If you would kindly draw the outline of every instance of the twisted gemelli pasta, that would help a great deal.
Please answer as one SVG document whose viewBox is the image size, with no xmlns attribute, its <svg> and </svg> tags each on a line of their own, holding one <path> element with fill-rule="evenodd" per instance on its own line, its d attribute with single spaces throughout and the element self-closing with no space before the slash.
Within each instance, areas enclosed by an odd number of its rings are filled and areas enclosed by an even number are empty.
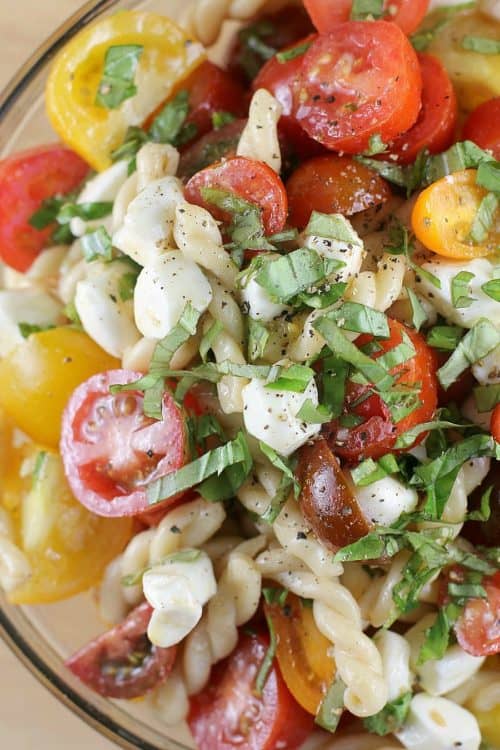
<svg viewBox="0 0 500 750">
<path fill-rule="evenodd" d="M 243 398 L 242 393 L 243 389 L 248 382 L 246 378 L 238 377 L 230 375 L 224 375 L 217 384 L 217 389 L 220 406 L 222 410 L 225 414 L 239 413 L 243 412 Z M 215 338 L 211 345 L 214 356 L 217 363 L 221 363 L 227 361 L 237 364 L 246 364 L 246 360 L 241 348 L 238 343 L 230 334 L 223 329 Z M 213 322 L 208 317 L 204 325 L 205 333 L 209 328 Z"/>
<path fill-rule="evenodd" d="M 220 322 L 225 330 L 242 349 L 244 345 L 245 334 L 243 317 L 239 306 L 232 293 L 223 285 L 221 281 L 211 274 L 207 274 L 212 291 L 212 299 L 209 305 L 208 310 L 214 320 Z"/>
<path fill-rule="evenodd" d="M 282 107 L 270 93 L 264 89 L 259 89 L 254 94 L 251 101 L 248 121 L 240 137 L 237 148 L 237 155 L 264 162 L 279 174 L 281 169 L 281 154 L 278 136 L 277 124 L 281 114 Z"/>
<path fill-rule="evenodd" d="M 175 176 L 178 168 L 180 155 L 176 148 L 169 144 L 151 143 L 145 143 L 138 152 L 136 159 L 137 169 L 137 192 L 141 191 L 151 182 L 169 175 Z"/>
</svg>

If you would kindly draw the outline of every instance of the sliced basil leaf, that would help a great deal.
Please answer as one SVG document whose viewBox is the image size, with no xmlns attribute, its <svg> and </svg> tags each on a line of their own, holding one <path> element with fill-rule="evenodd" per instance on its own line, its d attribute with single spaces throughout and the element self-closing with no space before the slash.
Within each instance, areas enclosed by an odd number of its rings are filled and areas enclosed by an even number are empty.
<svg viewBox="0 0 500 750">
<path fill-rule="evenodd" d="M 370 17 L 375 19 L 380 18 L 385 15 L 384 10 L 384 0 L 353 0 L 351 12 L 351 20 L 365 20 Z"/>
<path fill-rule="evenodd" d="M 464 308 L 469 306 L 476 300 L 468 296 L 470 290 L 469 283 L 476 276 L 473 273 L 465 271 L 461 271 L 452 278 L 451 283 L 451 289 L 452 303 L 455 308 Z"/>
<path fill-rule="evenodd" d="M 217 188 L 203 187 L 200 192 L 205 201 L 217 207 L 231 216 L 231 222 L 228 229 L 232 242 L 229 247 L 241 252 L 246 249 L 269 250 L 275 250 L 274 246 L 265 238 L 261 209 L 256 205 L 229 191 Z"/>
<path fill-rule="evenodd" d="M 380 365 L 377 362 L 361 352 L 355 345 L 346 338 L 342 332 L 334 322 L 326 317 L 322 317 L 313 322 L 313 327 L 322 335 L 331 351 L 336 355 L 353 366 L 367 378 L 369 382 L 373 383 L 374 387 L 380 390 L 387 390 L 394 384 L 394 378 Z"/>
<path fill-rule="evenodd" d="M 153 121 L 149 130 L 149 136 L 154 142 L 171 144 L 175 146 L 180 146 L 196 134 L 196 130 L 192 135 L 189 129 L 186 136 L 186 127 L 185 123 L 189 110 L 189 92 L 183 89 L 178 92 L 173 99 L 167 102 Z"/>
<path fill-rule="evenodd" d="M 271 604 L 277 604 L 282 607 L 285 605 L 289 592 L 287 589 L 274 587 L 262 587 L 262 595 L 266 603 Z"/>
<path fill-rule="evenodd" d="M 500 333 L 496 327 L 487 319 L 481 318 L 464 336 L 445 364 L 437 371 L 437 376 L 443 388 L 447 389 L 460 375 L 465 370 L 472 364 L 484 357 L 500 343 Z"/>
<path fill-rule="evenodd" d="M 87 262 L 98 260 L 105 262 L 109 262 L 113 259 L 112 248 L 112 241 L 110 235 L 103 225 L 97 228 L 97 229 L 82 236 L 80 241 L 83 254 Z"/>
<path fill-rule="evenodd" d="M 424 309 L 418 297 L 412 289 L 408 287 L 405 287 L 410 303 L 412 310 L 412 325 L 418 332 L 422 326 L 428 319 L 427 314 Z"/>
<path fill-rule="evenodd" d="M 322 258 L 316 251 L 308 248 L 301 248 L 278 258 L 265 262 L 255 276 L 255 281 L 267 291 L 272 300 L 279 302 L 287 302 L 308 289 L 325 280 L 332 272 L 345 265 L 341 262 Z"/>
<path fill-rule="evenodd" d="M 263 691 L 276 654 L 277 646 L 277 639 L 272 618 L 265 614 L 268 627 L 270 639 L 269 645 L 258 673 L 255 682 L 255 693 L 260 696 Z"/>
<path fill-rule="evenodd" d="M 121 301 L 125 302 L 131 299 L 133 299 L 135 287 L 137 281 L 138 273 L 133 271 L 131 271 L 123 274 L 120 278 L 118 284 L 118 293 Z"/>
<path fill-rule="evenodd" d="M 383 535 L 378 532 L 374 531 L 363 537 L 355 542 L 340 549 L 334 556 L 334 562 L 340 562 L 363 561 L 374 560 L 384 556 L 392 557 L 398 553 L 404 546 L 404 539 L 402 535 L 391 536 L 390 534 Z"/>
<path fill-rule="evenodd" d="M 326 315 L 329 319 L 334 320 L 340 328 L 355 332 L 370 334 L 379 338 L 389 338 L 390 332 L 387 318 L 385 314 L 363 304 L 355 302 L 344 302 L 338 309 L 330 311 Z"/>
<path fill-rule="evenodd" d="M 440 608 L 433 623 L 425 632 L 425 638 L 420 650 L 418 658 L 418 664 L 421 665 L 430 660 L 437 660 L 442 659 L 449 645 L 451 629 L 461 613 L 462 608 L 452 602 Z"/>
<path fill-rule="evenodd" d="M 402 364 L 403 364 L 416 355 L 416 350 L 409 336 L 403 330 L 402 337 L 402 342 L 386 352 L 377 359 L 378 364 L 382 366 L 385 370 L 390 370 Z"/>
<path fill-rule="evenodd" d="M 486 240 L 494 222 L 499 203 L 498 197 L 493 193 L 489 191 L 482 199 L 477 212 L 473 220 L 470 232 L 470 239 L 477 244 L 484 242 Z"/>
<path fill-rule="evenodd" d="M 296 495 L 300 491 L 300 487 L 295 477 L 292 466 L 293 466 L 293 461 L 288 460 L 281 456 L 270 446 L 263 441 L 259 441 L 259 447 L 261 451 L 275 468 L 283 472 L 283 473 L 295 486 Z"/>
<path fill-rule="evenodd" d="M 489 520 L 491 513 L 491 496 L 494 488 L 492 484 L 482 494 L 480 500 L 480 506 L 478 510 L 468 512 L 465 517 L 465 521 L 478 521 L 483 523 Z"/>
<path fill-rule="evenodd" d="M 387 391 L 381 390 L 377 392 L 380 397 L 386 404 L 389 408 L 393 422 L 398 423 L 421 406 L 420 395 L 420 387 L 410 387 L 400 386 Z"/>
<path fill-rule="evenodd" d="M 113 162 L 128 159 L 133 159 L 136 155 L 144 143 L 146 143 L 149 139 L 147 133 L 141 128 L 134 126 L 130 126 L 126 132 L 124 142 L 117 148 L 111 152 L 111 158 Z"/>
<path fill-rule="evenodd" d="M 476 177 L 476 183 L 484 188 L 488 191 L 495 193 L 500 193 L 500 161 L 486 161 L 479 164 Z"/>
<path fill-rule="evenodd" d="M 223 325 L 220 320 L 215 320 L 207 331 L 202 338 L 199 347 L 199 351 L 202 361 L 206 363 L 208 353 L 211 349 L 213 343 L 224 329 Z"/>
<path fill-rule="evenodd" d="M 370 458 L 363 461 L 356 467 L 351 470 L 351 476 L 354 482 L 358 486 L 367 486 L 389 475 L 399 472 L 399 467 L 393 454 L 388 454 L 376 462 Z"/>
<path fill-rule="evenodd" d="M 310 293 L 306 292 L 303 292 L 299 294 L 296 301 L 314 309 L 324 309 L 331 306 L 341 299 L 347 287 L 347 283 L 343 282 L 339 282 L 334 284 L 328 285 L 328 284 L 318 291 Z"/>
<path fill-rule="evenodd" d="M 332 414 L 326 406 L 321 404 L 315 405 L 311 399 L 306 399 L 296 416 L 301 420 L 309 424 L 322 424 L 330 422 L 332 418 Z"/>
<path fill-rule="evenodd" d="M 211 118 L 212 122 L 212 126 L 214 130 L 218 130 L 230 123 L 234 121 L 236 118 L 233 114 L 227 111 L 221 111 L 212 112 Z"/>
<path fill-rule="evenodd" d="M 59 224 L 66 224 L 76 217 L 86 220 L 95 220 L 109 215 L 113 208 L 113 202 L 97 202 L 75 203 L 68 202 L 63 205 L 57 214 L 56 219 Z"/>
<path fill-rule="evenodd" d="M 75 306 L 74 299 L 66 305 L 63 310 L 64 315 L 71 321 L 72 325 L 76 327 L 81 329 L 82 327 L 81 321 Z"/>
<path fill-rule="evenodd" d="M 248 322 L 248 355 L 251 362 L 263 357 L 270 333 L 264 324 L 249 317 Z"/>
<path fill-rule="evenodd" d="M 293 364 L 287 368 L 282 368 L 279 377 L 275 380 L 266 384 L 266 389 L 284 391 L 290 391 L 299 393 L 303 393 L 306 389 L 311 381 L 314 377 L 314 370 L 304 365 Z"/>
<path fill-rule="evenodd" d="M 118 45 L 109 47 L 106 51 L 102 78 L 99 84 L 95 100 L 96 105 L 110 109 L 117 109 L 122 102 L 136 94 L 137 90 L 134 80 L 138 63 L 143 51 L 143 45 L 128 44 L 130 45 Z"/>
<path fill-rule="evenodd" d="M 337 674 L 333 682 L 329 687 L 320 705 L 314 722 L 331 733 L 335 732 L 337 728 L 344 709 L 344 696 L 346 685 Z"/>
<path fill-rule="evenodd" d="M 321 378 L 322 390 L 322 402 L 332 415 L 332 419 L 340 416 L 343 407 L 345 394 L 345 385 L 349 369 L 349 364 L 340 358 L 334 355 L 330 355 L 322 360 L 322 374 Z"/>
<path fill-rule="evenodd" d="M 464 426 L 456 423 L 444 420 L 435 420 L 431 422 L 420 423 L 409 430 L 399 435 L 394 445 L 395 448 L 399 450 L 405 449 L 411 447 L 422 433 L 434 430 L 453 429 L 464 429 Z"/>
<path fill-rule="evenodd" d="M 18 325 L 19 330 L 23 338 L 27 338 L 32 334 L 55 328 L 55 325 L 51 324 L 47 324 L 43 325 L 33 324 L 26 322 L 19 322 Z"/>
<path fill-rule="evenodd" d="M 479 386 L 475 387 L 473 391 L 477 410 L 481 413 L 491 411 L 500 401 L 500 384 L 490 384 L 492 385 Z"/>
<path fill-rule="evenodd" d="M 380 134 L 376 133 L 370 137 L 368 149 L 364 152 L 366 156 L 370 156 L 383 153 L 387 151 L 387 144 L 383 142 Z"/>
<path fill-rule="evenodd" d="M 481 287 L 482 291 L 488 296 L 493 299 L 497 302 L 500 302 L 500 279 L 493 279 L 485 283 Z"/>
<path fill-rule="evenodd" d="M 247 476 L 251 468 L 252 460 L 244 433 L 239 432 L 235 439 L 206 453 L 196 460 L 169 474 L 147 485 L 146 492 L 148 504 L 153 505 L 178 493 L 196 486 L 214 475 L 220 477 L 225 470 L 235 465 L 242 464 Z"/>
<path fill-rule="evenodd" d="M 470 168 L 478 168 L 482 162 L 489 161 L 493 161 L 493 157 L 486 151 L 481 148 L 471 141 L 465 141 L 461 142 L 457 142 L 446 151 L 428 158 L 426 167 L 425 178 L 425 183 L 428 185 L 450 174 Z"/>
<path fill-rule="evenodd" d="M 350 223 L 342 214 L 327 214 L 316 211 L 312 211 L 309 221 L 304 231 L 304 235 L 309 236 L 316 236 L 348 244 L 360 244 L 360 239 Z"/>
<path fill-rule="evenodd" d="M 434 348 L 446 351 L 454 351 L 457 347 L 464 334 L 464 329 L 458 326 L 435 326 L 427 333 L 427 344 Z"/>
<path fill-rule="evenodd" d="M 382 736 L 397 732 L 401 728 L 405 721 L 409 711 L 412 698 L 412 692 L 406 692 L 396 699 L 386 704 L 383 709 L 374 715 L 363 719 L 363 726 L 370 732 Z"/>
<path fill-rule="evenodd" d="M 481 54 L 494 55 L 500 54 L 500 41 L 496 39 L 492 38 L 470 35 L 465 35 L 462 40 L 462 47 L 467 50 L 477 52 Z"/>
<path fill-rule="evenodd" d="M 28 220 L 29 225 L 39 230 L 44 229 L 56 221 L 57 215 L 67 199 L 61 196 L 54 196 L 44 200 L 39 209 L 32 214 Z"/>
<path fill-rule="evenodd" d="M 279 63 L 285 63 L 298 57 L 304 54 L 308 50 L 312 43 L 313 42 L 303 42 L 276 54 L 276 58 Z"/>
</svg>

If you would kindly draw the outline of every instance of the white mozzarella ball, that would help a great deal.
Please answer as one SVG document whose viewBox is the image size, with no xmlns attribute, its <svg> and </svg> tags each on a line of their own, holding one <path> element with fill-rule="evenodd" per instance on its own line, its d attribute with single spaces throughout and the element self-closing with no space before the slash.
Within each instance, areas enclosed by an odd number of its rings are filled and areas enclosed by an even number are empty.
<svg viewBox="0 0 500 750">
<path fill-rule="evenodd" d="M 180 553 L 174 554 L 162 563 L 154 566 L 143 575 L 143 589 L 145 597 L 154 610 L 148 627 L 148 637 L 153 644 L 162 647 L 167 647 L 177 644 L 194 628 L 201 618 L 203 605 L 216 594 L 217 586 L 211 561 L 206 553 L 195 550 L 185 550 Z M 191 552 L 192 558 L 188 559 Z"/>
<path fill-rule="evenodd" d="M 332 260 L 342 261 L 345 265 L 337 270 L 332 276 L 331 280 L 337 282 L 344 282 L 353 278 L 359 273 L 365 254 L 363 242 L 350 223 L 346 218 L 337 213 L 336 218 L 343 226 L 342 228 L 345 235 L 349 237 L 348 241 L 341 241 L 314 235 L 306 235 L 304 242 L 306 247 L 316 250 L 320 256 Z"/>
<path fill-rule="evenodd" d="M 0 357 L 6 356 L 14 348 L 24 340 L 19 328 L 19 323 L 23 322 L 40 326 L 55 325 L 61 313 L 61 305 L 48 294 L 39 290 L 24 288 L 26 289 L 6 290 L 0 291 Z"/>
<path fill-rule="evenodd" d="M 120 296 L 120 281 L 125 273 L 130 273 L 130 267 L 126 262 L 114 261 L 110 263 L 94 262 L 87 264 L 86 277 L 76 283 L 75 306 L 83 326 L 87 334 L 112 356 L 120 358 L 123 354 L 126 348 L 131 346 L 141 337 L 133 321 L 133 306 L 131 300 L 123 301 Z"/>
<path fill-rule="evenodd" d="M 402 728 L 395 734 L 407 750 L 457 750 L 478 750 L 481 742 L 481 733 L 476 719 L 471 713 L 455 703 L 444 698 L 429 696 L 423 692 L 414 696 L 411 702 L 409 714 Z"/>
<path fill-rule="evenodd" d="M 314 405 L 318 405 L 318 391 L 313 378 L 303 393 L 266 389 L 266 381 L 259 379 L 252 379 L 249 384 L 244 387 L 242 392 L 244 424 L 248 432 L 256 438 L 268 444 L 276 451 L 285 457 L 290 455 L 320 431 L 322 425 L 306 423 L 296 416 L 306 400 L 310 399 Z"/>
<path fill-rule="evenodd" d="M 500 344 L 484 357 L 472 366 L 472 372 L 477 381 L 482 385 L 500 384 Z M 497 312 L 496 317 L 490 318 L 490 321 L 500 323 L 500 312 Z"/>
<path fill-rule="evenodd" d="M 241 290 L 241 298 L 247 313 L 251 318 L 264 322 L 270 322 L 279 317 L 289 309 L 286 305 L 273 302 L 266 290 L 255 280 L 254 273 L 246 278 Z M 275 254 L 270 254 L 269 258 L 275 258 L 280 257 Z"/>
<path fill-rule="evenodd" d="M 134 295 L 134 310 L 137 327 L 145 337 L 160 339 L 170 332 L 178 322 L 187 303 L 190 303 L 200 313 L 206 310 L 212 298 L 211 286 L 200 268 L 179 251 L 169 251 L 149 262 L 139 274 Z"/>
<path fill-rule="evenodd" d="M 141 265 L 145 265 L 157 257 L 169 247 L 172 239 L 173 226 L 176 206 L 184 200 L 181 181 L 172 176 L 168 176 L 149 183 L 129 204 L 122 224 L 113 235 L 113 245 L 132 258 Z"/>
<path fill-rule="evenodd" d="M 417 665 L 416 669 L 420 684 L 427 693 L 437 696 L 450 692 L 470 679 L 480 668 L 486 657 L 475 657 L 464 651 L 459 645 L 450 646 L 441 659 L 427 661 L 423 664 Z"/>
<path fill-rule="evenodd" d="M 495 278 L 498 273 L 498 267 L 486 258 L 478 258 L 467 262 L 438 259 L 422 264 L 422 268 L 429 272 L 439 279 L 441 287 L 437 288 L 426 278 L 417 274 L 416 289 L 427 297 L 438 312 L 450 322 L 470 329 L 480 318 L 486 318 L 493 322 L 499 320 L 499 306 L 497 302 L 482 291 L 481 286 Z M 471 272 L 474 276 L 469 283 L 469 292 L 468 296 L 474 300 L 468 307 L 455 308 L 452 301 L 451 287 L 453 278 L 462 271 Z"/>
<path fill-rule="evenodd" d="M 126 161 L 118 161 L 110 167 L 89 180 L 85 185 L 78 197 L 77 203 L 113 202 L 121 187 L 127 179 L 127 168 L 128 166 Z M 70 225 L 71 230 L 74 236 L 79 237 L 97 227 L 104 224 L 109 229 L 111 221 L 111 213 L 110 216 L 99 219 L 86 221 L 76 217 L 71 220 Z"/>
<path fill-rule="evenodd" d="M 390 475 L 365 486 L 354 486 L 355 497 L 366 518 L 376 525 L 390 526 L 402 513 L 411 512 L 418 506 L 418 495 L 415 489 L 406 486 Z"/>
<path fill-rule="evenodd" d="M 387 682 L 388 688 L 388 702 L 392 702 L 405 693 L 409 692 L 412 686 L 414 677 L 409 665 L 410 657 L 410 648 L 409 644 L 404 637 L 390 630 L 379 630 L 373 639 L 382 658 L 383 672 Z"/>
</svg>

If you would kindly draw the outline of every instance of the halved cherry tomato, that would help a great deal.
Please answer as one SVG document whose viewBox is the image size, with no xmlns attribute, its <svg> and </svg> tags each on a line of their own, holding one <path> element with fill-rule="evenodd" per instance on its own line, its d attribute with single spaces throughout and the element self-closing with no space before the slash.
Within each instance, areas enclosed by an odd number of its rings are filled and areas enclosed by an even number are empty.
<svg viewBox="0 0 500 750">
<path fill-rule="evenodd" d="M 60 455 L 29 442 L 17 445 L 11 428 L 10 436 L 2 446 L 4 467 L 1 504 L 11 519 L 15 542 L 22 550 L 30 565 L 31 575 L 26 581 L 9 593 L 9 600 L 17 604 L 40 604 L 61 600 L 91 588 L 99 582 L 107 565 L 121 552 L 132 534 L 132 519 L 103 519 L 91 513 L 76 501 L 65 479 Z"/>
<path fill-rule="evenodd" d="M 277 174 L 267 164 L 243 157 L 233 157 L 210 166 L 194 175 L 188 182 L 185 189 L 185 197 L 190 202 L 205 207 L 219 220 L 230 220 L 228 216 L 222 211 L 204 200 L 201 193 L 201 188 L 216 188 L 232 192 L 238 196 L 258 206 L 262 211 L 262 217 L 266 234 L 273 234 L 282 230 L 285 224 L 287 213 L 287 198 L 284 186 Z"/>
<path fill-rule="evenodd" d="M 442 256 L 458 260 L 482 257 L 495 253 L 500 243 L 500 218 L 497 211 L 496 219 L 486 239 L 482 242 L 476 244 L 468 237 L 481 203 L 487 192 L 484 188 L 476 184 L 476 170 L 469 169 L 451 174 L 435 182 L 420 193 L 414 206 L 411 219 L 413 230 L 416 236 L 425 247 Z"/>
<path fill-rule="evenodd" d="M 55 60 L 47 82 L 46 95 L 47 111 L 53 127 L 60 137 L 97 170 L 101 170 L 110 165 L 110 152 L 122 143 L 128 126 L 141 125 L 156 108 L 169 97 L 174 87 L 202 62 L 205 56 L 202 46 L 191 39 L 166 16 L 145 12 L 122 10 L 85 27 L 66 44 Z M 95 104 L 96 94 L 103 74 L 105 54 L 110 47 L 133 44 L 142 46 L 142 50 L 135 77 L 138 93 L 127 99 L 116 109 L 109 109 Z"/>
<path fill-rule="evenodd" d="M 374 393 L 366 397 L 369 392 L 367 387 L 348 382 L 344 406 L 344 414 L 352 414 L 363 419 L 362 423 L 353 427 L 347 427 L 342 424 L 342 418 L 325 425 L 323 431 L 333 452 L 350 463 L 354 463 L 366 457 L 379 458 L 392 449 L 398 435 L 402 434 L 416 425 L 431 420 L 437 406 L 437 396 L 436 359 L 433 352 L 420 334 L 395 320 L 389 318 L 390 338 L 376 340 L 380 349 L 370 355 L 375 359 L 398 346 L 403 340 L 403 333 L 408 336 L 415 350 L 415 355 L 389 371 L 396 379 L 396 385 L 413 387 L 418 385 L 420 406 L 395 424 L 392 420 L 390 411 L 380 396 Z M 371 336 L 364 334 L 355 341 L 360 348 L 373 340 Z M 415 445 L 424 439 L 426 433 L 422 433 L 415 442 Z"/>
<path fill-rule="evenodd" d="M 386 181 L 375 172 L 349 157 L 342 157 L 332 154 L 312 158 L 302 163 L 292 174 L 286 184 L 289 206 L 289 220 L 292 225 L 301 228 L 305 227 L 313 210 L 325 213 L 341 213 L 348 216 L 387 201 L 391 195 L 391 191 Z"/>
<path fill-rule="evenodd" d="M 236 156 L 236 152 L 239 139 L 247 121 L 246 119 L 238 119 L 217 130 L 210 131 L 197 140 L 182 152 L 179 163 L 178 174 L 181 178 L 188 179 L 198 172 L 223 159 Z"/>
<path fill-rule="evenodd" d="M 40 207 L 44 199 L 72 191 L 82 182 L 89 170 L 88 166 L 76 153 L 59 144 L 51 144 L 21 152 L 0 161 L 0 259 L 18 271 L 25 272 L 48 242 L 55 226 L 52 225 L 42 230 L 37 230 L 28 223 L 30 218 Z"/>
<path fill-rule="evenodd" d="M 297 596 L 289 593 L 284 604 L 275 603 L 263 605 L 266 615 L 271 621 L 277 638 L 276 657 L 285 683 L 295 699 L 309 714 L 316 715 L 325 694 L 335 675 L 335 663 L 329 653 L 332 645 L 318 629 L 315 623 L 311 608 L 306 606 Z"/>
<path fill-rule="evenodd" d="M 108 516 L 127 516 L 136 514 L 148 509 L 145 485 L 181 467 L 185 463 L 187 446 L 183 415 L 168 390 L 163 397 L 161 422 L 143 415 L 143 392 L 127 391 L 111 394 L 110 385 L 130 383 L 140 378 L 142 374 L 126 370 L 113 370 L 92 377 L 74 390 L 63 414 L 62 431 L 60 448 L 67 478 L 75 496 L 83 505 L 99 515 Z M 172 503 L 178 496 L 165 500 L 165 505 Z"/>
<path fill-rule="evenodd" d="M 310 18 L 302 6 L 295 5 L 288 5 L 274 13 L 261 15 L 257 20 L 241 28 L 229 53 L 228 68 L 230 74 L 249 84 L 257 75 L 263 64 L 272 57 L 274 52 L 293 45 L 306 35 L 314 31 Z"/>
<path fill-rule="evenodd" d="M 48 330 L 33 334 L 19 345 L 6 357 L 0 361 L 0 404 L 20 429 L 36 442 L 55 448 L 59 443 L 62 413 L 73 390 L 91 375 L 118 366 L 118 361 L 108 355 L 87 335 L 68 326 Z"/>
<path fill-rule="evenodd" d="M 420 53 L 418 57 L 422 78 L 422 105 L 416 123 L 406 132 L 388 144 L 389 158 L 403 164 L 409 164 L 414 162 L 420 151 L 425 148 L 431 153 L 439 153 L 445 150 L 452 144 L 457 120 L 457 101 L 452 83 L 444 67 L 436 57 Z M 388 154 L 382 154 L 383 159 L 388 159 Z"/>
<path fill-rule="evenodd" d="M 493 438 L 500 444 L 500 403 L 494 409 L 492 414 L 490 427 Z"/>
<path fill-rule="evenodd" d="M 314 41 L 303 57 L 298 82 L 293 91 L 294 101 L 293 113 L 299 123 L 310 136 L 331 150 L 359 153 L 369 147 L 370 138 L 378 134 L 385 143 L 409 129 L 416 121 L 420 110 L 422 82 L 416 53 L 405 35 L 395 24 L 379 21 L 369 23 L 353 21 L 338 25 L 329 34 L 320 36 Z"/>
<path fill-rule="evenodd" d="M 268 635 L 240 635 L 239 644 L 231 655 L 213 669 L 209 685 L 200 693 L 192 697 L 188 719 L 189 726 L 199 750 L 230 750 L 234 748 L 241 750 L 297 750 L 307 737 L 313 726 L 313 718 L 298 705 L 288 690 L 275 662 L 270 669 L 261 696 L 255 692 L 255 681 L 264 660 L 269 644 Z"/>
<path fill-rule="evenodd" d="M 220 67 L 209 61 L 205 61 L 200 65 L 185 79 L 176 87 L 176 91 L 185 90 L 190 94 L 188 99 L 189 111 L 185 121 L 186 125 L 193 124 L 197 130 L 189 142 L 203 135 L 212 129 L 212 115 L 217 112 L 228 112 L 237 117 L 244 117 L 248 111 L 245 101 L 245 93 L 239 83 Z M 145 128 L 148 129 L 155 117 L 164 106 L 164 102 L 146 119 Z"/>
<path fill-rule="evenodd" d="M 148 603 L 143 603 L 131 612 L 123 622 L 89 643 L 66 661 L 66 665 L 74 675 L 100 695 L 113 698 L 131 699 L 143 696 L 164 682 L 172 670 L 176 654 L 176 647 L 162 648 L 152 645 L 147 636 L 147 628 L 153 610 Z"/>
<path fill-rule="evenodd" d="M 301 486 L 300 505 L 303 514 L 317 536 L 328 549 L 336 550 L 358 540 L 370 531 L 370 524 L 364 515 L 345 476 L 325 439 L 320 439 L 300 449 L 297 476 Z"/>
<path fill-rule="evenodd" d="M 349 20 L 353 4 L 352 0 L 304 0 L 304 4 L 310 15 L 316 27 L 320 33 L 330 33 L 338 24 Z M 407 34 L 412 33 L 419 25 L 426 13 L 429 5 L 429 0 L 385 0 L 384 5 L 385 14 L 384 20 L 394 22 Z"/>
<path fill-rule="evenodd" d="M 457 621 L 454 627 L 458 643 L 466 652 L 475 656 L 484 656 L 500 653 L 500 571 L 491 576 L 486 577 L 482 580 L 482 585 L 486 592 L 488 598 L 484 599 L 475 598 L 468 600 L 462 614 Z"/>
<path fill-rule="evenodd" d="M 500 160 L 500 97 L 496 97 L 485 102 L 478 107 L 470 114 L 465 122 L 463 129 L 463 138 L 473 141 L 480 147 L 491 151 L 496 160 Z"/>
</svg>

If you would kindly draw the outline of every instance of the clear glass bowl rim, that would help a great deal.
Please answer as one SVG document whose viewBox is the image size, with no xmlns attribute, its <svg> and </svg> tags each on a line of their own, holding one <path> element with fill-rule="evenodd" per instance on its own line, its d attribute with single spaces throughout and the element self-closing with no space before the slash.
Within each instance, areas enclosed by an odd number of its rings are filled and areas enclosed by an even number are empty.
<svg viewBox="0 0 500 750">
<path fill-rule="evenodd" d="M 103 712 L 75 690 L 45 662 L 38 652 L 21 633 L 0 604 L 0 637 L 34 677 L 64 705 L 74 712 L 77 716 L 107 739 L 126 750 L 187 750 L 184 746 L 166 737 L 161 738 L 154 732 L 159 741 L 151 742 L 139 736 Z M 90 0 L 56 29 L 35 51 L 8 83 L 0 95 L 0 122 L 10 114 L 20 97 L 61 48 L 83 27 L 119 3 L 121 7 L 133 6 L 138 4 L 133 0 Z"/>
</svg>

